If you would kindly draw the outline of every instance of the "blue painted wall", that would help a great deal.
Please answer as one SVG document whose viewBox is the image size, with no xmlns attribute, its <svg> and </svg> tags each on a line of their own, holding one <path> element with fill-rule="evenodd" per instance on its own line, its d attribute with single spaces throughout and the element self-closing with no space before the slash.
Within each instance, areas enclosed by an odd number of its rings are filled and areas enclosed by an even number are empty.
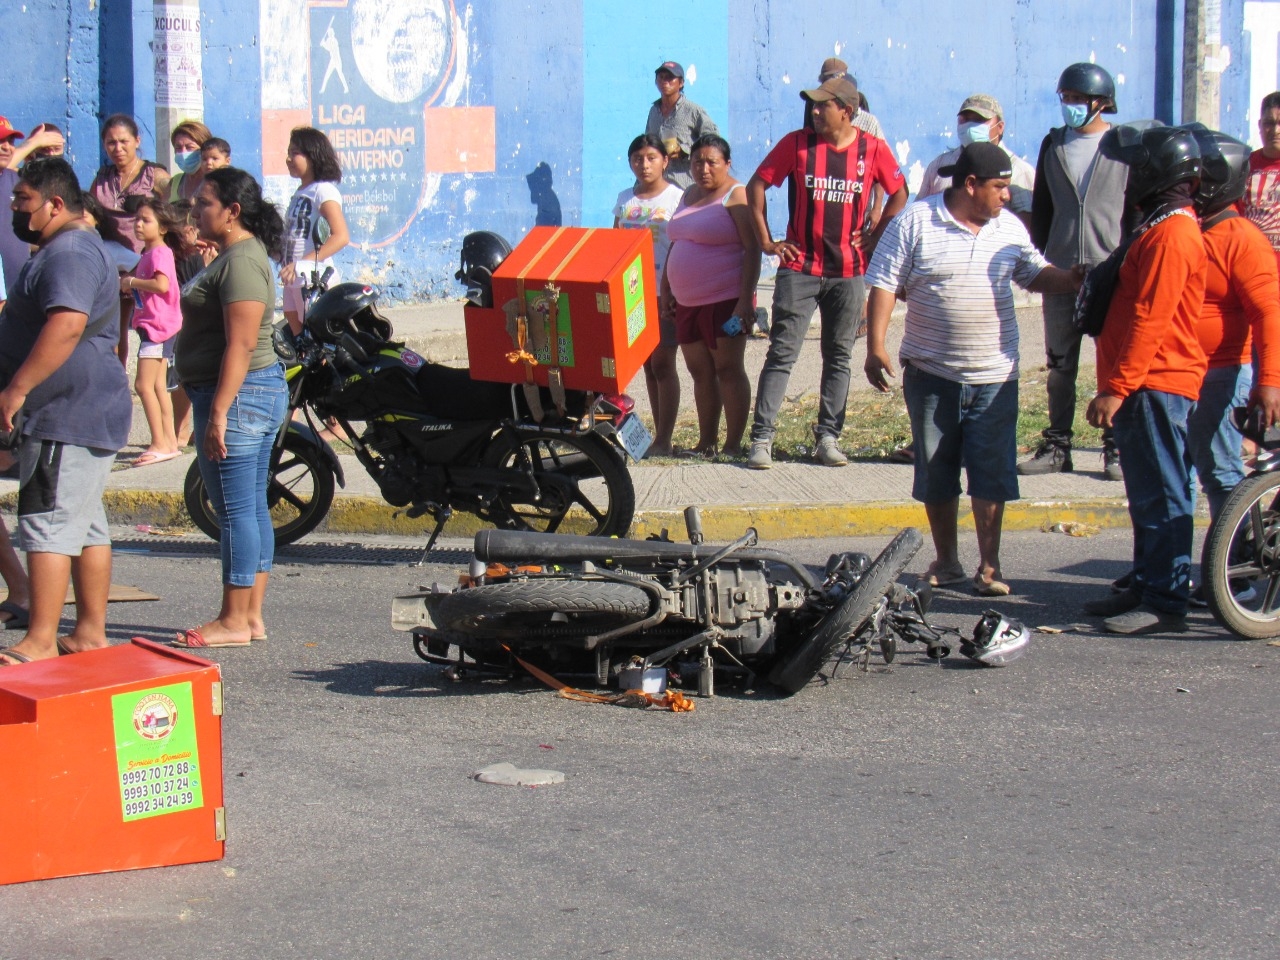
<svg viewBox="0 0 1280 960">
<path fill-rule="evenodd" d="M 1005 105 L 1008 144 L 1033 161 L 1044 131 L 1060 122 L 1053 86 L 1063 65 L 1092 58 L 1119 78 L 1120 120 L 1152 116 L 1179 120 L 1182 0 L 1119 5 L 1098 0 L 1052 5 L 1016 0 L 993 0 L 983 8 L 923 0 L 866 0 L 852 17 L 848 0 L 809 0 L 802 17 L 784 0 L 688 2 L 684 0 L 572 0 L 557 4 L 512 0 L 354 0 L 201 0 L 206 123 L 233 144 L 236 163 L 260 175 L 272 132 L 263 125 L 264 106 L 280 108 L 280 70 L 272 76 L 268 61 L 287 64 L 289 121 L 315 121 L 337 101 L 316 96 L 329 53 L 318 48 L 324 25 L 337 9 L 348 25 L 364 17 L 366 33 L 386 45 L 387 62 L 363 66 L 391 78 L 424 55 L 404 38 L 377 36 L 378 20 L 403 20 L 412 30 L 446 16 L 455 31 L 449 56 L 438 65 L 446 84 L 402 103 L 371 103 L 369 113 L 414 117 L 416 150 L 425 150 L 428 173 L 403 186 L 348 180 L 349 194 L 387 195 L 407 226 L 392 240 L 383 225 L 352 224 L 356 243 L 338 259 L 346 276 L 376 279 L 398 300 L 457 295 L 452 279 L 461 238 L 470 229 L 494 229 L 517 241 L 539 216 L 528 177 L 543 164 L 564 224 L 605 225 L 616 193 L 630 183 L 624 148 L 642 126 L 655 93 L 652 69 L 667 58 L 694 68 L 686 93 L 709 110 L 733 145 L 735 172 L 745 180 L 775 140 L 801 120 L 800 90 L 812 84 L 822 59 L 836 54 L 849 62 L 911 180 L 938 153 L 954 145 L 954 110 L 971 91 L 992 93 Z M 101 161 L 96 124 L 115 109 L 134 113 L 144 131 L 144 154 L 155 156 L 150 0 L 26 0 L 0 4 L 0 36 L 40 39 L 8 46 L 9 78 L 0 108 L 21 130 L 51 118 L 69 127 L 72 163 L 87 180 Z M 1251 37 L 1243 32 L 1245 0 L 1224 0 L 1222 33 L 1232 58 L 1222 77 L 1222 129 L 1249 137 Z M 338 37 L 346 72 L 361 77 L 355 37 Z M 493 131 L 472 143 L 451 116 Z M 771 221 L 780 233 L 784 206 L 780 192 L 771 194 Z M 453 159 L 431 155 L 443 138 L 457 143 Z M 268 184 L 285 196 L 292 185 L 278 171 Z"/>
</svg>

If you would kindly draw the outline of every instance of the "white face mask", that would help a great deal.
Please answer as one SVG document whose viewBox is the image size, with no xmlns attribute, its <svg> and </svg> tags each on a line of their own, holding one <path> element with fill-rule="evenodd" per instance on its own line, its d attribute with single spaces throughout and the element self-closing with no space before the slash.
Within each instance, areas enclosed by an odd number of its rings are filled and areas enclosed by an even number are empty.
<svg viewBox="0 0 1280 960">
<path fill-rule="evenodd" d="M 962 122 L 958 124 L 958 137 L 962 145 L 990 142 L 991 121 L 984 122 Z"/>
</svg>

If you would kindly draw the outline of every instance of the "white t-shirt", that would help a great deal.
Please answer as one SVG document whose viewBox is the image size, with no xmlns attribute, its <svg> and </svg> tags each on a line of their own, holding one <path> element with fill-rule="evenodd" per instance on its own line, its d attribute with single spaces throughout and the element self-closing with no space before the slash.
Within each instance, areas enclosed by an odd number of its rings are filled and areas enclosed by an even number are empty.
<svg viewBox="0 0 1280 960">
<path fill-rule="evenodd" d="M 1018 378 L 1018 329 L 1011 284 L 1027 287 L 1049 263 L 1033 246 L 1026 228 L 1016 216 L 1004 210 L 975 234 L 957 222 L 939 194 L 928 199 L 909 204 L 886 228 L 866 273 L 867 285 L 905 294 L 907 308 L 900 359 L 938 377 L 965 384 L 999 383 Z"/>
<path fill-rule="evenodd" d="M 670 243 L 667 233 L 667 225 L 676 211 L 684 191 L 673 184 L 668 184 L 664 190 L 656 196 L 648 198 L 637 198 L 633 188 L 621 191 L 612 212 L 620 228 L 639 229 L 649 229 L 653 236 L 655 269 L 657 277 L 661 278 Z"/>
<path fill-rule="evenodd" d="M 316 271 L 321 273 L 333 265 L 330 259 L 314 262 L 314 253 L 329 236 L 328 226 L 320 211 L 322 204 L 332 201 L 341 205 L 342 197 L 335 184 L 328 181 L 316 181 L 298 189 L 290 200 L 286 218 L 285 261 L 297 264 L 297 273 Z"/>
<path fill-rule="evenodd" d="M 1010 157 L 1013 174 L 1010 183 L 1010 201 L 1007 208 L 1016 213 L 1031 213 L 1035 176 L 1035 167 L 1012 152 L 1002 141 L 998 146 Z M 956 147 L 936 157 L 926 168 L 916 200 L 922 200 L 941 193 L 952 186 L 952 177 L 941 177 L 938 172 L 941 167 L 951 165 L 957 162 L 962 148 Z"/>
</svg>

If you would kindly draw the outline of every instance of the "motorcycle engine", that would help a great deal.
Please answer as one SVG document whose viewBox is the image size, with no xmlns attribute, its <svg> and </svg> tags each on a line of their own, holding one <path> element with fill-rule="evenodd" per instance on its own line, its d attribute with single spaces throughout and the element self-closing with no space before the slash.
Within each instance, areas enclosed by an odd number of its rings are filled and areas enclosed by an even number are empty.
<svg viewBox="0 0 1280 960">
<path fill-rule="evenodd" d="M 805 586 L 771 582 L 765 571 L 753 563 L 738 564 L 723 562 L 711 574 L 714 602 L 713 621 L 738 642 L 739 655 L 754 655 L 763 651 L 775 635 L 777 614 L 792 609 L 797 609 L 803 604 L 806 592 Z"/>
<path fill-rule="evenodd" d="M 416 501 L 443 502 L 445 494 L 438 467 L 423 463 L 401 433 L 389 426 L 371 420 L 361 439 L 377 456 L 375 469 L 371 471 L 385 500 L 393 506 L 406 506 Z"/>
</svg>

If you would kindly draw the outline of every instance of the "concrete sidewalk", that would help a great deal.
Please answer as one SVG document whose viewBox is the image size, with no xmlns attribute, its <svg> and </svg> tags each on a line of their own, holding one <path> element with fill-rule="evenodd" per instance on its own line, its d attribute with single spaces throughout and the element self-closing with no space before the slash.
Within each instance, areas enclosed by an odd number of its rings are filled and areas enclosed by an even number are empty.
<svg viewBox="0 0 1280 960">
<path fill-rule="evenodd" d="M 675 538 L 683 535 L 682 509 L 694 503 L 702 508 L 706 535 L 712 539 L 733 539 L 750 525 L 769 538 L 878 535 L 909 525 L 925 526 L 924 509 L 910 498 L 912 467 L 881 462 L 855 461 L 843 468 L 829 468 L 810 463 L 779 463 L 770 471 L 749 471 L 743 464 L 668 460 L 631 465 L 638 505 L 632 534 L 641 537 L 668 527 Z M 1071 522 L 1108 526 L 1129 524 L 1122 484 L 1102 479 L 1100 451 L 1077 450 L 1075 459 L 1082 469 L 1075 473 L 1022 478 L 1022 498 L 1006 507 L 1005 528 L 1024 529 Z M 112 522 L 175 528 L 191 526 L 182 503 L 183 479 L 194 455 L 137 470 L 122 466 L 148 439 L 142 412 L 135 411 L 133 448 L 122 454 L 122 464 L 110 477 L 107 500 Z M 389 533 L 424 536 L 429 524 L 397 517 L 354 456 L 341 456 L 346 482 L 319 534 L 354 536 Z M 388 309 L 397 337 L 436 362 L 465 367 L 467 355 L 461 302 L 451 301 Z M 1041 312 L 1036 296 L 1019 300 L 1022 366 L 1028 389 L 1043 389 Z M 816 392 L 822 361 L 817 342 L 808 343 L 792 374 L 789 398 Z M 754 379 L 763 362 L 767 340 L 754 338 L 748 345 L 747 366 Z M 480 526 L 475 518 L 459 513 L 445 529 L 450 536 L 468 535 Z M 647 414 L 649 405 L 641 379 L 630 386 L 640 412 Z M 870 392 L 859 368 L 854 370 L 850 394 Z M 682 406 L 692 408 L 693 390 L 681 363 L 684 384 Z M 0 481 L 0 493 L 11 503 L 17 487 L 13 481 Z M 890 349 L 895 356 L 902 323 L 897 319 L 891 328 Z M 771 303 L 771 284 L 762 282 L 758 302 Z M 963 499 L 961 525 L 973 525 Z M 813 322 L 807 339 L 818 340 L 819 324 Z M 865 351 L 855 349 L 855 367 Z"/>
<path fill-rule="evenodd" d="M 691 504 L 702 507 L 705 533 L 712 540 L 734 539 L 752 525 L 767 539 L 880 535 L 909 525 L 926 526 L 923 507 L 910 499 L 911 466 L 858 460 L 837 469 L 809 463 L 779 463 L 769 471 L 751 471 L 743 463 L 667 462 L 631 464 L 637 504 L 632 536 L 643 537 L 667 527 L 675 539 L 683 536 L 682 510 Z M 1022 499 L 1006 506 L 1006 529 L 1034 529 L 1057 523 L 1082 523 L 1094 526 L 1127 526 L 1122 484 L 1102 478 L 1099 458 L 1081 449 L 1076 458 L 1080 464 L 1096 462 L 1100 469 L 1021 479 Z M 127 468 L 125 457 L 108 482 L 106 501 L 112 523 L 176 529 L 191 528 L 182 499 L 183 482 L 194 455 L 188 453 L 172 461 L 137 469 Z M 354 456 L 340 456 L 347 485 L 338 492 L 328 518 L 315 534 L 346 537 L 378 534 L 425 535 L 430 526 L 422 519 L 397 518 Z M 468 536 L 481 527 L 477 519 L 459 512 L 445 529 L 449 536 Z M 16 501 L 17 482 L 3 479 L 0 483 L 0 502 L 11 508 Z M 961 525 L 972 525 L 963 499 Z"/>
</svg>

